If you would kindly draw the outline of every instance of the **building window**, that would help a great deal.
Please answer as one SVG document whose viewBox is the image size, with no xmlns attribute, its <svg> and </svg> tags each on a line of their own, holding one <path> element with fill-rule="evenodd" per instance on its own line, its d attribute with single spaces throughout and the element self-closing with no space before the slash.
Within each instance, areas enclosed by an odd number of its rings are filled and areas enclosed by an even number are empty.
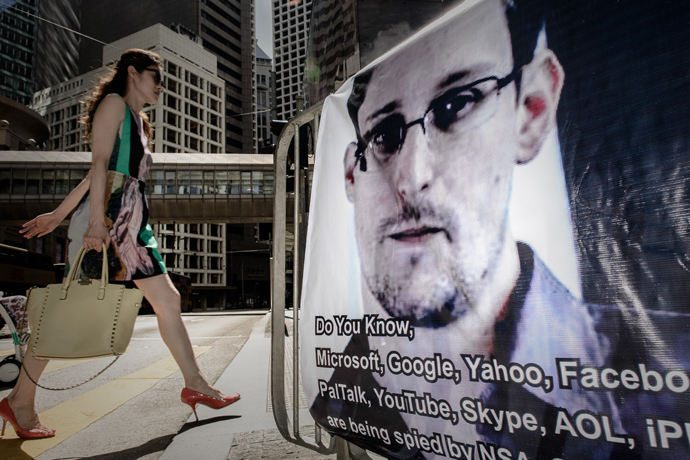
<svg viewBox="0 0 690 460">
<path fill-rule="evenodd" d="M 176 193 L 176 172 L 174 171 L 165 171 L 165 193 L 169 194 L 173 194 Z"/>
<path fill-rule="evenodd" d="M 164 134 L 164 139 L 168 141 L 169 142 L 176 144 L 178 143 L 178 138 L 177 134 L 178 134 L 176 131 L 169 128 L 164 127 L 164 131 L 163 136 Z"/>
<path fill-rule="evenodd" d="M 167 120 L 166 118 L 167 125 L 168 124 L 172 126 L 178 127 L 178 116 L 175 114 L 167 111 L 165 112 Z"/>
<path fill-rule="evenodd" d="M 214 179 L 214 171 L 203 171 L 203 194 L 216 194 L 217 192 Z"/>
<path fill-rule="evenodd" d="M 187 70 L 185 77 L 185 81 L 194 85 L 196 85 L 197 81 L 197 76 L 194 74 L 188 71 Z"/>
<path fill-rule="evenodd" d="M 202 194 L 202 171 L 190 171 L 190 194 Z M 196 143 L 196 139 L 192 139 L 195 143 Z"/>
<path fill-rule="evenodd" d="M 165 103 L 166 106 L 175 110 L 179 110 L 178 102 L 177 98 L 169 94 L 167 94 Z"/>
<path fill-rule="evenodd" d="M 173 93 L 175 93 L 179 94 L 179 88 L 180 86 L 176 81 L 168 79 L 167 80 L 165 84 L 165 89 Z"/>
<path fill-rule="evenodd" d="M 166 267 L 171 269 L 176 268 L 177 268 L 175 264 L 175 254 L 171 253 L 166 253 L 165 255 L 164 253 Z"/>
<path fill-rule="evenodd" d="M 241 171 L 241 194 L 252 194 L 252 175 L 251 171 Z"/>
<path fill-rule="evenodd" d="M 251 194 L 263 194 L 263 171 L 252 171 L 252 189 Z"/>
<path fill-rule="evenodd" d="M 266 172 L 264 175 L 264 194 L 273 194 L 274 192 L 274 173 L 272 172 Z"/>
<path fill-rule="evenodd" d="M 151 171 L 147 180 L 147 184 L 151 186 L 152 194 L 163 194 L 164 190 L 164 171 L 160 170 Z"/>
<path fill-rule="evenodd" d="M 54 171 L 50 170 L 42 170 L 42 178 L 41 193 L 46 194 L 51 194 L 55 193 L 54 184 Z"/>
<path fill-rule="evenodd" d="M 69 170 L 56 170 L 55 190 L 55 194 L 62 195 L 67 195 L 71 190 L 69 187 Z"/>
<path fill-rule="evenodd" d="M 199 92 L 193 89 L 189 89 L 189 99 L 195 102 L 199 103 L 200 101 L 200 99 Z"/>
</svg>

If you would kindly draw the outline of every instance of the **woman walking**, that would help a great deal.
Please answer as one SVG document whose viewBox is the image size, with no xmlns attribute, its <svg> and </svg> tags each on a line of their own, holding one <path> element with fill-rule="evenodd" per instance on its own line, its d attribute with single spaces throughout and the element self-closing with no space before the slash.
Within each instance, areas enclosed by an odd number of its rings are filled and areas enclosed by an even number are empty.
<svg viewBox="0 0 690 460">
<path fill-rule="evenodd" d="M 179 366 L 185 381 L 180 400 L 192 407 L 196 416 L 196 403 L 218 409 L 239 400 L 240 395 L 226 396 L 210 385 L 199 369 L 188 334 L 181 317 L 180 295 L 170 280 L 148 221 L 148 211 L 144 193 L 145 180 L 152 162 L 149 146 L 150 126 L 146 117 L 141 111 L 145 104 L 155 104 L 162 90 L 162 59 L 156 54 L 145 50 L 133 49 L 125 52 L 115 66 L 113 73 L 99 82 L 87 103 L 87 113 L 84 120 L 87 139 L 91 136 L 92 166 L 86 179 L 74 189 L 55 211 L 37 217 L 23 226 L 25 237 L 42 236 L 51 231 L 79 204 L 71 220 L 68 234 L 70 241 L 68 253 L 72 259 L 81 245 L 87 250 L 102 252 L 103 243 L 107 246 L 111 278 L 117 281 L 132 280 L 144 294 L 156 313 L 162 338 Z M 3 435 L 6 422 L 10 422 L 21 438 L 41 438 L 54 436 L 55 430 L 42 426 L 34 405 L 36 382 L 48 361 L 38 360 L 27 354 L 23 362 L 23 371 L 13 390 L 0 404 L 0 416 L 3 420 Z"/>
</svg>

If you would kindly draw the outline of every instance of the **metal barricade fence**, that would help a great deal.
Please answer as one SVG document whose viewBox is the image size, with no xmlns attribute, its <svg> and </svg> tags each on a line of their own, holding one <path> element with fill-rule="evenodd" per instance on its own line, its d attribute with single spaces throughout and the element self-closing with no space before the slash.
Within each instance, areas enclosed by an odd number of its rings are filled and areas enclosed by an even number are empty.
<svg viewBox="0 0 690 460">
<path fill-rule="evenodd" d="M 300 433 L 299 394 L 300 382 L 299 329 L 302 270 L 304 262 L 304 250 L 303 239 L 306 234 L 307 178 L 300 165 L 300 127 L 310 123 L 314 137 L 314 151 L 316 151 L 316 144 L 322 107 L 321 103 L 299 113 L 289 121 L 281 133 L 274 156 L 275 180 L 272 272 L 271 363 L 271 394 L 274 419 L 281 435 L 288 441 L 323 454 L 337 453 L 337 460 L 355 459 L 360 460 L 370 459 L 366 452 L 342 439 L 322 432 L 321 428 L 315 423 L 314 439 Z M 294 139 L 294 212 L 293 289 L 292 366 L 285 366 L 286 341 L 285 337 L 286 325 L 285 318 L 286 254 L 287 206 L 287 163 L 289 146 Z M 291 378 L 292 386 L 292 415 L 288 415 L 286 392 L 286 378 Z M 291 367 L 292 376 L 286 376 L 287 367 Z M 324 443 L 324 437 L 330 438 Z"/>
</svg>

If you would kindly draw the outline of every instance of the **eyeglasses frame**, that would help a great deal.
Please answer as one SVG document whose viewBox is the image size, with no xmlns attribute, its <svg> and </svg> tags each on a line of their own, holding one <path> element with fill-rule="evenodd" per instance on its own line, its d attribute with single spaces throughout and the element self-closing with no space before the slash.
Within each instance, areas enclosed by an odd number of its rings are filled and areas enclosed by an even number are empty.
<svg viewBox="0 0 690 460">
<path fill-rule="evenodd" d="M 518 79 L 521 73 L 521 67 L 514 70 L 503 78 L 496 76 L 487 76 L 457 88 L 456 91 L 463 91 L 489 80 L 496 80 L 497 86 L 496 90 L 498 95 L 502 89 Z M 366 172 L 367 168 L 366 158 L 364 154 L 369 147 L 371 140 L 368 141 L 364 138 L 360 136 L 357 149 L 355 152 L 355 164 L 359 161 L 360 171 Z M 401 149 L 406 137 L 407 130 L 417 124 L 420 124 L 425 135 L 426 131 L 424 121 L 433 108 L 430 106 L 423 116 L 402 126 L 402 132 L 400 145 L 397 152 Z"/>
</svg>

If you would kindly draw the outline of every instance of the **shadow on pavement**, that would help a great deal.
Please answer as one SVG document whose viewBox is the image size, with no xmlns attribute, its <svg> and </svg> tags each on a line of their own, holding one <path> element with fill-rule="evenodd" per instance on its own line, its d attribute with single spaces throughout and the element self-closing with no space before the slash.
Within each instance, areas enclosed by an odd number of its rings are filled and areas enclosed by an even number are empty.
<svg viewBox="0 0 690 460">
<path fill-rule="evenodd" d="M 178 433 L 181 434 L 191 429 L 203 426 L 210 424 L 228 420 L 236 419 L 241 417 L 241 415 L 233 415 L 229 416 L 220 416 L 193 422 L 189 422 L 184 425 Z"/>
<path fill-rule="evenodd" d="M 170 445 L 175 435 L 174 433 L 169 435 L 163 436 L 150 440 L 142 445 L 110 453 L 86 457 L 63 457 L 55 460 L 136 460 L 156 452 L 162 452 Z"/>
<path fill-rule="evenodd" d="M 0 451 L 2 454 L 2 460 L 29 460 L 33 458 L 22 450 L 22 444 L 27 441 L 23 439 L 18 439 L 0 439 Z"/>
</svg>

